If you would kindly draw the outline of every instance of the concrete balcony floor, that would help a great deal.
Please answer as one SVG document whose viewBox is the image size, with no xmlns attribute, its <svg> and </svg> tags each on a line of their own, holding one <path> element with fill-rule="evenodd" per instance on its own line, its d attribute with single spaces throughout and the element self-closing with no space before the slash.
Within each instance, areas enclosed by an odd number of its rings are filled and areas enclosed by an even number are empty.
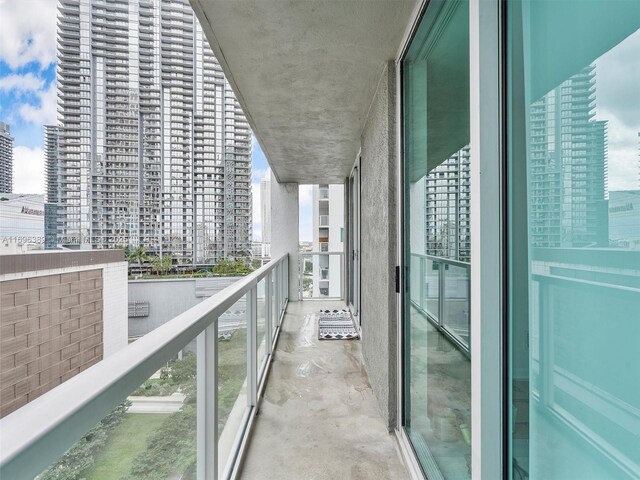
<svg viewBox="0 0 640 480">
<path fill-rule="evenodd" d="M 389 433 L 381 416 L 364 368 L 360 340 L 340 341 L 319 341 L 317 335 L 317 314 L 320 309 L 346 308 L 341 302 L 315 301 L 289 302 L 271 369 L 240 478 L 248 480 L 289 479 L 401 480 L 410 478 L 400 459 L 394 437 Z"/>
</svg>

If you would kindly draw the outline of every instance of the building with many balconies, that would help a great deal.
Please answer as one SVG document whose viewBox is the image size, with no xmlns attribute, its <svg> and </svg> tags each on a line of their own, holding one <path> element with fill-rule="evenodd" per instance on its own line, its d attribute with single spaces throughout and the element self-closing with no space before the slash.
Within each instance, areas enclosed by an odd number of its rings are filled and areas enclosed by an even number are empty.
<svg viewBox="0 0 640 480">
<path fill-rule="evenodd" d="M 249 255 L 251 248 L 251 131 L 240 106 L 187 1 L 148 0 L 135 2 L 94 0 L 90 1 L 62 0 L 59 4 L 58 39 L 58 108 L 59 112 L 57 166 L 48 178 L 57 176 L 57 200 L 57 207 L 58 243 L 69 248 L 112 248 L 118 245 L 144 246 L 150 255 L 171 257 L 176 265 L 212 264 L 218 258 L 233 255 Z"/>
</svg>

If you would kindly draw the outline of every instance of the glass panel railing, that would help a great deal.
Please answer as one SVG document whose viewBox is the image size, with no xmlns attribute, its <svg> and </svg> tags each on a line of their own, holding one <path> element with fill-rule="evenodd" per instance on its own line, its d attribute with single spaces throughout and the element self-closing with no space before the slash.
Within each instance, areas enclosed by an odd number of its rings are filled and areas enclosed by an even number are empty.
<svg viewBox="0 0 640 480">
<path fill-rule="evenodd" d="M 413 305 L 445 334 L 468 354 L 470 349 L 470 263 L 422 254 L 411 254 L 410 270 L 417 273 L 410 275 L 410 298 Z"/>
<path fill-rule="evenodd" d="M 38 476 L 35 480 L 52 480 L 82 478 L 87 480 L 120 479 L 128 480 L 139 479 L 166 478 L 196 479 L 196 406 L 197 390 L 196 381 L 197 367 L 196 344 L 192 341 L 181 353 L 153 375 L 87 433 L 58 460 Z"/>
<path fill-rule="evenodd" d="M 267 343 L 266 336 L 267 331 L 266 324 L 266 286 L 267 276 L 258 282 L 257 289 L 257 348 L 258 348 L 256 357 L 257 363 L 257 370 L 259 373 L 262 369 L 263 364 L 266 358 L 267 351 L 266 344 Z"/>
<path fill-rule="evenodd" d="M 288 258 L 283 256 L 205 300 L 112 355 L 0 420 L 0 478 L 37 478 L 41 480 L 68 478 L 101 479 L 189 479 L 222 477 L 232 471 L 241 454 L 255 410 L 259 388 L 266 377 L 273 339 L 288 298 Z M 112 411 L 107 408 L 121 404 Z"/>
<path fill-rule="evenodd" d="M 218 325 L 217 363 L 218 393 L 218 468 L 220 475 L 226 469 L 231 468 L 230 464 L 233 459 L 233 451 L 235 443 L 243 431 L 249 409 L 247 380 L 248 376 L 247 361 L 247 319 L 246 314 L 247 296 L 245 295 L 221 316 Z M 232 328 L 228 326 L 226 319 L 233 319 Z"/>
<path fill-rule="evenodd" d="M 470 297 L 469 293 L 470 275 L 470 270 L 469 266 L 465 266 L 449 264 L 444 264 L 444 269 L 442 270 L 443 280 L 442 300 L 443 304 L 442 326 L 465 347 L 468 352 L 469 349 L 470 333 Z"/>
<path fill-rule="evenodd" d="M 305 299 L 342 298 L 342 286 L 343 252 L 299 252 L 299 299 Z"/>
<path fill-rule="evenodd" d="M 442 264 L 434 259 L 422 257 L 425 266 L 424 271 L 424 279 L 423 286 L 424 290 L 423 295 L 424 308 L 428 314 L 432 316 L 435 321 L 439 323 L 440 289 L 440 273 Z"/>
</svg>

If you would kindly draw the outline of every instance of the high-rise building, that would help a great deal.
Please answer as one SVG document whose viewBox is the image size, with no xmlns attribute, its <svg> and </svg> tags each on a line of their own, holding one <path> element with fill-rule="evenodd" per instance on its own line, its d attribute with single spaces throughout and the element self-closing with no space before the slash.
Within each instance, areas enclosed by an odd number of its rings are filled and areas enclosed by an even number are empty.
<svg viewBox="0 0 640 480">
<path fill-rule="evenodd" d="M 58 144 L 59 140 L 58 131 L 58 127 L 54 125 L 44 125 L 45 139 L 45 202 L 54 204 L 57 203 L 58 195 L 58 171 L 57 167 L 58 157 Z"/>
<path fill-rule="evenodd" d="M 340 297 L 342 293 L 341 277 L 342 275 L 341 256 L 335 253 L 343 251 L 344 231 L 344 185 L 313 185 L 313 250 L 320 253 L 313 256 L 313 274 L 312 297 Z M 334 252 L 332 256 L 322 252 Z"/>
<path fill-rule="evenodd" d="M 13 193 L 13 138 L 10 133 L 10 125 L 0 121 L 0 193 Z"/>
<path fill-rule="evenodd" d="M 61 245 L 76 248 L 107 248 L 119 245 L 144 246 L 151 255 L 170 256 L 177 265 L 212 263 L 218 258 L 230 255 L 249 255 L 251 244 L 251 133 L 244 114 L 219 65 L 187 0 L 83 1 L 61 0 L 59 4 L 58 41 L 58 108 L 60 112 L 58 162 L 58 234 Z"/>
<path fill-rule="evenodd" d="M 608 246 L 607 213 L 606 195 L 607 187 L 607 122 L 594 120 L 594 111 L 596 82 L 594 66 L 587 66 L 533 103 L 530 110 L 531 188 L 531 208 L 529 214 L 531 221 L 533 247 L 567 247 Z"/>
<path fill-rule="evenodd" d="M 432 169 L 425 177 L 425 231 L 426 238 L 425 253 L 429 255 L 470 262 L 470 148 L 466 146 L 439 165 Z"/>
<path fill-rule="evenodd" d="M 271 237 L 271 171 L 269 168 L 261 181 L 260 185 L 261 207 L 261 226 L 262 242 L 261 255 L 263 258 L 270 257 Z"/>
<path fill-rule="evenodd" d="M 45 139 L 45 190 L 44 221 L 45 249 L 56 249 L 58 242 L 57 234 L 58 190 L 59 181 L 58 178 L 58 142 L 59 138 L 57 126 L 51 125 L 44 125 Z"/>
</svg>

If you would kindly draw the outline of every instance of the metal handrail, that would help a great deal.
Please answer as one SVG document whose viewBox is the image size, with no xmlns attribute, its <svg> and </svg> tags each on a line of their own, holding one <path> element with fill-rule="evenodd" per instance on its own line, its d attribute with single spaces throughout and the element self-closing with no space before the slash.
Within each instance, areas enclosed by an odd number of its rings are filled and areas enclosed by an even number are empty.
<svg viewBox="0 0 640 480">
<path fill-rule="evenodd" d="M 411 255 L 414 256 L 449 264 L 462 267 L 470 267 L 472 263 L 438 256 L 424 254 L 416 253 L 411 252 Z"/>
<path fill-rule="evenodd" d="M 344 255 L 344 251 L 300 251 L 297 253 L 301 256 L 318 255 Z"/>
<path fill-rule="evenodd" d="M 258 283 L 282 264 L 288 270 L 288 255 L 284 254 L 149 333 L 138 340 L 37 398 L 0 420 L 0 477 L 13 479 L 32 478 L 44 470 L 142 384 L 155 372 L 162 367 L 192 340 L 209 328 L 217 328 L 218 317 L 231 307 L 248 292 L 255 298 Z M 283 274 L 279 284 L 280 299 L 276 299 L 279 305 L 281 318 L 287 301 L 287 274 Z M 214 478 L 210 468 L 203 478 Z M 255 322 L 255 308 L 251 309 L 252 322 Z M 217 445 L 217 437 L 213 449 Z"/>
</svg>

